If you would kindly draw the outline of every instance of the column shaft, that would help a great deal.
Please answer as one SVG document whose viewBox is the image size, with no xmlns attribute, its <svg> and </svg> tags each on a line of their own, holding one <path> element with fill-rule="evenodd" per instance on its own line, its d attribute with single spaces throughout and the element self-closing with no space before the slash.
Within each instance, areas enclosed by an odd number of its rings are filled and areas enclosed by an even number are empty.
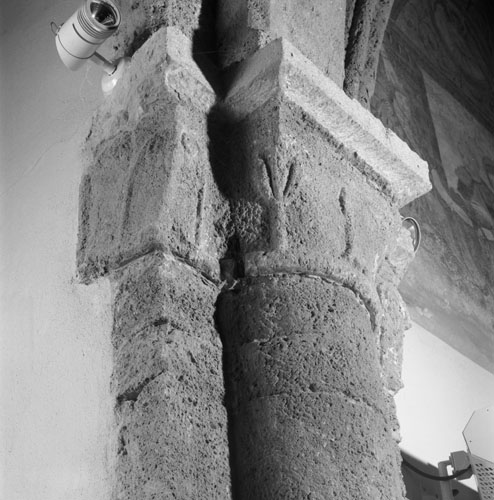
<svg viewBox="0 0 494 500">
<path fill-rule="evenodd" d="M 219 302 L 218 309 L 222 334 L 225 340 L 225 373 L 231 423 L 233 463 L 236 473 L 235 500 L 292 499 L 347 499 L 364 498 L 397 500 L 403 496 L 399 476 L 399 455 L 389 429 L 386 404 L 383 395 L 378 350 L 368 311 L 352 291 L 338 284 L 315 277 L 283 275 L 242 280 L 235 290 L 225 293 Z"/>
</svg>

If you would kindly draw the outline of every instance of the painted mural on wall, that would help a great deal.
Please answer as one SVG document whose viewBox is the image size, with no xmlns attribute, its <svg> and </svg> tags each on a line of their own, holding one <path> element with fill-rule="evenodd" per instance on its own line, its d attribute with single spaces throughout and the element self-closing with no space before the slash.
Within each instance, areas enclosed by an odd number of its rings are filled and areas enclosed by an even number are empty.
<svg viewBox="0 0 494 500">
<path fill-rule="evenodd" d="M 494 95 L 492 91 L 494 79 L 494 30 L 484 9 L 490 9 L 491 14 L 494 6 L 486 2 L 471 0 L 410 0 L 402 3 L 402 7 L 395 17 L 396 26 L 404 33 L 421 55 L 421 65 L 431 73 L 442 85 L 473 109 L 494 131 Z"/>
<path fill-rule="evenodd" d="M 371 110 L 429 164 L 433 191 L 405 208 L 405 213 L 419 219 L 424 233 L 421 248 L 401 285 L 401 291 L 408 304 L 413 319 L 488 369 L 494 370 L 494 232 L 494 2 L 479 0 L 395 0 L 395 6 L 388 25 L 381 54 L 375 91 L 371 104 Z"/>
<path fill-rule="evenodd" d="M 378 76 L 375 92 L 371 105 L 373 113 L 380 118 L 384 125 L 392 130 L 416 152 L 433 166 L 440 161 L 436 143 L 434 139 L 434 131 L 427 105 L 427 100 L 422 83 L 421 72 L 406 45 L 396 32 L 392 34 L 388 32 L 386 36 L 386 45 L 393 46 L 393 52 L 384 48 L 381 53 Z M 396 58 L 396 51 L 400 54 L 400 58 Z"/>
<path fill-rule="evenodd" d="M 489 241 L 494 241 L 494 138 L 455 98 L 441 87 L 424 71 L 424 79 L 428 100 L 441 157 L 442 175 L 436 171 L 432 172 L 433 182 L 437 192 L 454 212 L 471 226 L 479 229 L 479 236 L 485 236 Z"/>
</svg>

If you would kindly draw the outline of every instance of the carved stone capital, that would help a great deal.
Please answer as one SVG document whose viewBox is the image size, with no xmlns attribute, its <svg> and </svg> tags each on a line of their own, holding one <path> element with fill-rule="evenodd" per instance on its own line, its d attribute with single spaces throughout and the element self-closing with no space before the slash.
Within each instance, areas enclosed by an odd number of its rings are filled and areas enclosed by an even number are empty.
<svg viewBox="0 0 494 500">
<path fill-rule="evenodd" d="M 400 231 L 399 208 L 430 189 L 427 163 L 421 159 L 402 141 L 356 101 L 351 99 L 329 78 L 287 41 L 278 38 L 232 70 L 229 90 L 221 106 L 221 112 L 227 123 L 221 134 L 225 145 L 231 145 L 226 160 L 218 160 L 218 164 L 229 164 L 222 170 L 220 188 L 232 202 L 233 221 L 237 227 L 238 253 L 243 261 L 246 275 L 251 276 L 282 272 L 315 274 L 334 278 L 356 289 L 371 302 L 375 299 L 374 286 L 376 276 Z"/>
<path fill-rule="evenodd" d="M 78 255 L 78 270 L 83 281 L 87 281 L 151 251 L 160 250 L 195 264 L 210 276 L 219 276 L 218 264 L 224 238 L 214 230 L 216 218 L 223 219 L 228 206 L 217 189 L 209 163 L 207 113 L 215 101 L 215 94 L 192 58 L 192 42 L 174 27 L 156 32 L 134 56 L 128 70 L 113 93 L 101 107 L 94 119 L 85 147 L 89 167 L 81 184 L 81 207 Z"/>
</svg>

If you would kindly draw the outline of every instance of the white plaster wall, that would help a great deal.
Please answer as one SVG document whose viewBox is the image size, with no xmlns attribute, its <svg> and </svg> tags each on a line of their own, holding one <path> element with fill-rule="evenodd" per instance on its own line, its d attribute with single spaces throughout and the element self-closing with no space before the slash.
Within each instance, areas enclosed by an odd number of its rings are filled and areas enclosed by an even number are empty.
<svg viewBox="0 0 494 500">
<path fill-rule="evenodd" d="M 107 437 L 112 424 L 112 402 L 109 391 L 111 364 L 110 330 L 111 326 L 110 291 L 106 280 L 90 286 L 79 285 L 75 277 L 75 261 L 79 183 L 83 167 L 79 151 L 90 117 L 101 98 L 99 69 L 87 67 L 76 73 L 69 72 L 59 61 L 49 24 L 52 20 L 63 22 L 77 7 L 79 1 L 9 0 L 3 2 L 0 11 L 1 28 L 0 37 L 0 310 L 0 425 L 0 498 L 12 500 L 103 500 L 108 498 L 109 446 Z"/>
<path fill-rule="evenodd" d="M 402 438 L 401 447 L 407 452 L 425 462 L 437 466 L 438 462 L 449 459 L 450 452 L 467 449 L 462 433 L 474 410 L 494 405 L 494 375 L 478 365 L 423 328 L 414 323 L 411 329 L 406 332 L 405 337 L 403 371 L 404 388 L 398 393 L 396 400 Z M 475 483 L 473 479 L 464 484 L 474 487 Z"/>
</svg>

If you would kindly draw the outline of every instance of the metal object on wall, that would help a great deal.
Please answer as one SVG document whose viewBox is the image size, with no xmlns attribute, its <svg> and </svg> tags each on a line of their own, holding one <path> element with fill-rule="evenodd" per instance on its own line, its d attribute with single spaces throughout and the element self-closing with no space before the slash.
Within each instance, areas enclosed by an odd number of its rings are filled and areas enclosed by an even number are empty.
<svg viewBox="0 0 494 500">
<path fill-rule="evenodd" d="M 96 49 L 109 37 L 116 31 L 120 23 L 120 14 L 118 8 L 112 3 L 108 1 L 100 1 L 86 0 L 79 8 L 68 20 L 59 27 L 56 33 L 56 46 L 63 63 L 71 70 L 77 70 L 89 59 L 96 53 Z"/>
<path fill-rule="evenodd" d="M 412 238 L 414 251 L 417 252 L 420 245 L 421 239 L 421 232 L 420 227 L 418 223 L 414 218 L 410 217 L 402 217 L 402 223 L 403 227 L 409 231 Z"/>
<path fill-rule="evenodd" d="M 115 33 L 119 26 L 121 18 L 119 10 L 111 0 L 85 0 L 79 8 L 66 22 L 59 26 L 52 22 L 52 30 L 56 39 L 56 45 L 59 56 L 66 67 L 72 70 L 78 70 L 88 59 L 102 67 L 105 72 L 102 82 L 102 89 L 105 94 L 110 94 L 129 62 L 128 58 L 122 58 L 115 62 L 108 61 L 96 51 L 105 40 Z"/>
<path fill-rule="evenodd" d="M 464 438 L 467 444 L 469 452 L 471 464 L 476 478 L 481 500 L 494 500 L 494 404 L 493 406 L 475 411 L 470 419 L 463 432 Z"/>
</svg>

